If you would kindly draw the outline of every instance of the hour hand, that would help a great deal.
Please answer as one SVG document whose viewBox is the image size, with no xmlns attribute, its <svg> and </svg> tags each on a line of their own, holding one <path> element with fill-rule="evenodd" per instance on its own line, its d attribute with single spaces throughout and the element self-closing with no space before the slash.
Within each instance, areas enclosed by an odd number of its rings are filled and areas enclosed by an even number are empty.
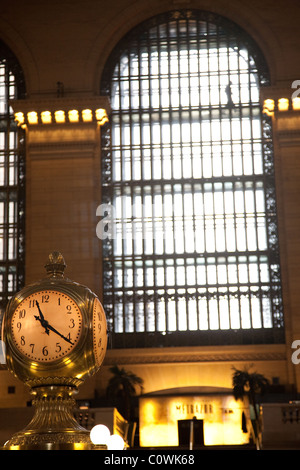
<svg viewBox="0 0 300 470">
<path fill-rule="evenodd" d="M 45 330 L 46 334 L 50 335 L 49 334 L 49 325 L 47 321 L 45 319 L 39 305 L 38 301 L 36 299 L 36 304 L 38 308 L 39 314 L 39 316 L 35 315 L 34 316 L 37 321 L 41 321 L 40 322 L 42 326 Z"/>
</svg>

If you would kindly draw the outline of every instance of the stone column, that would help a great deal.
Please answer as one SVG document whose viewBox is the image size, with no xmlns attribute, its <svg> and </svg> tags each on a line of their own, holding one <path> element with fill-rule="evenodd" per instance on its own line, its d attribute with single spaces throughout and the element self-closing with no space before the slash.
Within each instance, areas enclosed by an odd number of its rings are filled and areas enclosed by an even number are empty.
<svg viewBox="0 0 300 470">
<path fill-rule="evenodd" d="M 299 340 L 299 349 L 300 345 L 300 297 L 299 293 L 300 283 L 300 99 L 297 91 L 290 88 L 269 87 L 262 90 L 262 103 L 264 110 L 273 119 L 273 128 L 276 184 L 277 194 L 279 242 L 281 257 L 281 268 L 283 292 L 285 326 L 287 369 L 290 383 L 296 383 L 298 394 L 300 391 L 300 348 L 298 356 L 299 365 L 292 362 L 292 355 L 295 350 L 291 347 L 294 341 Z"/>
<path fill-rule="evenodd" d="M 51 251 L 57 250 L 63 253 L 67 264 L 66 276 L 87 286 L 99 294 L 101 287 L 101 243 L 96 234 L 96 208 L 100 204 L 101 190 L 101 161 L 100 128 L 108 120 L 109 104 L 107 97 L 97 97 L 88 98 L 83 97 L 34 100 L 18 100 L 11 103 L 18 123 L 26 129 L 26 284 L 42 277 L 41 267 Z"/>
</svg>

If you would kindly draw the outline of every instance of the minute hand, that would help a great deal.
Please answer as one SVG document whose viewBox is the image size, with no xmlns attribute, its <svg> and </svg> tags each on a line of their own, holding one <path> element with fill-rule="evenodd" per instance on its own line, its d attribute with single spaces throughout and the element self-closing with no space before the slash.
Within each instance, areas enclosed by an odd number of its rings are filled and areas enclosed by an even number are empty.
<svg viewBox="0 0 300 470">
<path fill-rule="evenodd" d="M 72 341 L 65 336 L 59 332 L 53 327 L 48 323 L 47 328 L 52 331 L 56 334 L 60 336 L 62 338 L 67 342 L 71 344 L 72 346 L 74 343 Z"/>
</svg>

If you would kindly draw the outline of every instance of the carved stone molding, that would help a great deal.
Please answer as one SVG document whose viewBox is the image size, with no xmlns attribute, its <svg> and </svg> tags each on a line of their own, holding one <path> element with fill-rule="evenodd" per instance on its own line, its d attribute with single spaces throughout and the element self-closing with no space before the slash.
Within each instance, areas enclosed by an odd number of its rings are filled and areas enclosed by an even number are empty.
<svg viewBox="0 0 300 470">
<path fill-rule="evenodd" d="M 105 96 L 94 96 L 90 97 L 73 95 L 75 96 L 55 98 L 52 97 L 40 99 L 10 100 L 10 104 L 13 108 L 15 113 L 20 112 L 27 113 L 31 111 L 35 111 L 38 113 L 45 111 L 55 112 L 57 110 L 62 110 L 66 111 L 76 109 L 80 111 L 87 108 L 94 110 L 98 108 L 106 109 L 107 115 L 111 111 L 109 99 Z"/>
<path fill-rule="evenodd" d="M 285 345 L 256 345 L 254 346 L 213 347 L 167 348 L 139 349 L 117 350 L 112 350 L 108 351 L 103 365 L 122 364 L 145 364 L 184 363 L 231 362 L 280 361 L 286 360 L 286 349 Z"/>
</svg>

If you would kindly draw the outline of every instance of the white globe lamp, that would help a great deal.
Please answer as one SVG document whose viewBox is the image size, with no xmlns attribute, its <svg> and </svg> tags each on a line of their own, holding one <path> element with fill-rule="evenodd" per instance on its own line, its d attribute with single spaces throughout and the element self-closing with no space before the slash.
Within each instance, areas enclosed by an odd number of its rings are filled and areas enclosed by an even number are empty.
<svg viewBox="0 0 300 470">
<path fill-rule="evenodd" d="M 90 438 L 93 444 L 96 445 L 107 445 L 107 442 L 110 436 L 110 430 L 104 425 L 100 424 L 95 426 L 91 429 L 90 436 Z"/>
<path fill-rule="evenodd" d="M 124 442 L 123 438 L 119 435 L 115 434 L 111 435 L 110 435 L 106 443 L 108 451 L 109 450 L 123 450 L 124 448 Z"/>
</svg>

